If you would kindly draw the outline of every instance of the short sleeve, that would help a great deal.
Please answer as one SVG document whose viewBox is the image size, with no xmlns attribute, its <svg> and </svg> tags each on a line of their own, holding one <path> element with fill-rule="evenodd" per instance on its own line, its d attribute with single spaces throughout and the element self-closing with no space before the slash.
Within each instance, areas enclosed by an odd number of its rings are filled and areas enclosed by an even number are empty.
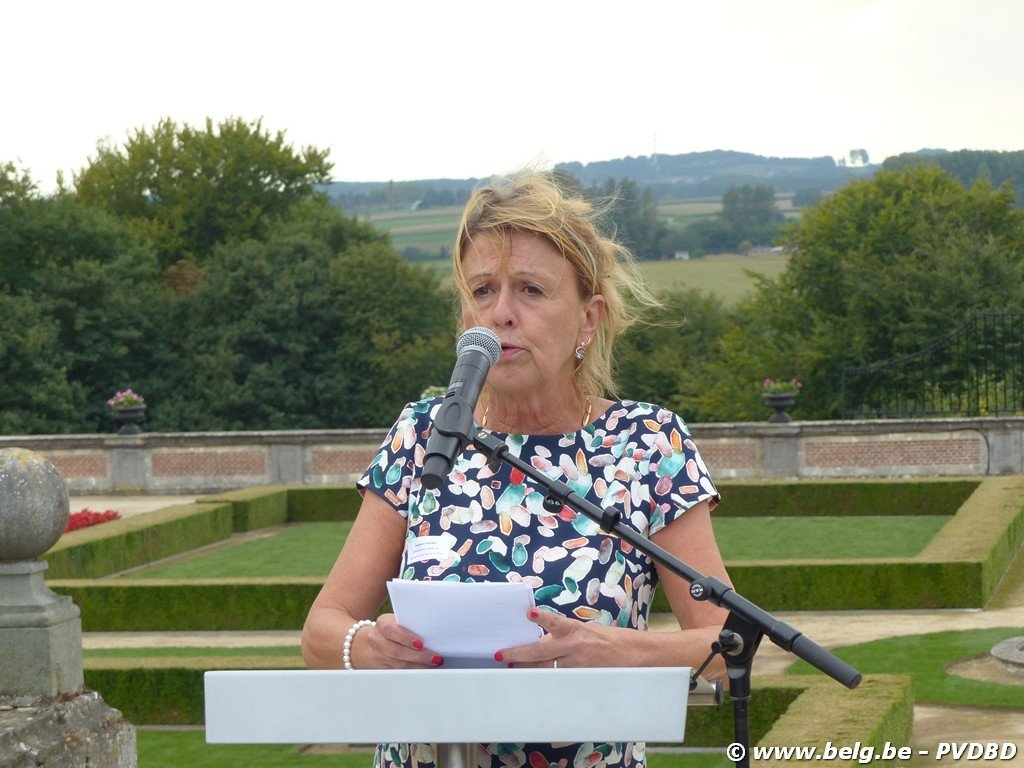
<svg viewBox="0 0 1024 768">
<path fill-rule="evenodd" d="M 673 412 L 653 438 L 654 452 L 649 467 L 648 485 L 651 489 L 651 498 L 654 509 L 647 532 L 651 536 L 681 516 L 684 512 L 702 501 L 708 501 L 712 510 L 720 500 L 720 495 L 683 419 Z"/>
<path fill-rule="evenodd" d="M 357 488 L 363 491 L 369 490 L 384 499 L 404 517 L 408 516 L 409 492 L 414 477 L 418 475 L 418 468 L 422 468 L 425 441 L 430 428 L 430 414 L 438 398 L 407 404 L 387 435 L 376 455 L 357 482 Z"/>
</svg>

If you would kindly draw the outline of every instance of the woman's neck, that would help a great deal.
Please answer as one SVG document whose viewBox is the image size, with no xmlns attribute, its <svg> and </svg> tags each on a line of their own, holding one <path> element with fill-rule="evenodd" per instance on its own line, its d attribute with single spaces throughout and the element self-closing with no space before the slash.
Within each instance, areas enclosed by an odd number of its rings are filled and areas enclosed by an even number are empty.
<svg viewBox="0 0 1024 768">
<path fill-rule="evenodd" d="M 554 396 L 545 401 L 532 403 L 519 399 L 507 399 L 494 392 L 489 392 L 481 401 L 475 413 L 476 420 L 485 428 L 499 432 L 518 434 L 563 434 L 578 431 L 592 421 L 595 414 L 603 413 L 603 408 L 599 409 L 600 398 L 583 397 L 582 403 L 575 394 L 558 398 Z"/>
</svg>

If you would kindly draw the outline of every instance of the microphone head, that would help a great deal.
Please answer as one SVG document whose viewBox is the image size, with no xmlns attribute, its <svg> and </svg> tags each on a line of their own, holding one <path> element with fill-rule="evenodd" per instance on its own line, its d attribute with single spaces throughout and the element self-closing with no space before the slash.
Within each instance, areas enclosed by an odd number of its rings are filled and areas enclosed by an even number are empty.
<svg viewBox="0 0 1024 768">
<path fill-rule="evenodd" d="M 458 340 L 456 348 L 457 356 L 471 348 L 475 348 L 481 351 L 489 358 L 492 365 L 498 364 L 501 354 L 501 343 L 495 333 L 485 327 L 474 327 L 465 331 Z"/>
</svg>

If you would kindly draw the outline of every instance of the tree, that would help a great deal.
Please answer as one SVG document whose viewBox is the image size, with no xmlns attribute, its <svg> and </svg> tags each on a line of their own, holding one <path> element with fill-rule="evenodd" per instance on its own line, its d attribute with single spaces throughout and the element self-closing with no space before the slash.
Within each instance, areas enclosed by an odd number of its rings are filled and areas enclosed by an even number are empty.
<svg viewBox="0 0 1024 768">
<path fill-rule="evenodd" d="M 775 207 L 775 190 L 769 185 L 743 185 L 730 188 L 723 196 L 722 220 L 728 225 L 731 234 L 730 243 L 734 247 L 744 240 L 763 245 L 770 243 L 777 234 L 782 217 Z"/>
<path fill-rule="evenodd" d="M 657 205 L 649 188 L 641 193 L 635 181 L 623 178 L 620 182 L 609 178 L 602 187 L 592 186 L 584 193 L 599 207 L 606 207 L 608 222 L 616 238 L 630 249 L 638 259 L 659 258 L 659 242 L 664 234 L 665 229 L 658 216 Z"/>
<path fill-rule="evenodd" d="M 869 164 L 869 155 L 866 149 L 851 149 L 849 152 L 849 164 L 852 166 L 865 166 Z"/>
<path fill-rule="evenodd" d="M 284 132 L 272 134 L 264 129 L 260 120 L 250 122 L 235 117 L 214 125 L 209 118 L 200 130 L 165 118 L 151 129 L 135 129 L 122 147 L 101 141 L 90 164 L 74 176 L 74 191 L 84 203 L 104 209 L 121 219 L 155 249 L 162 269 L 182 259 L 205 263 L 217 244 L 265 237 L 275 222 L 281 220 L 295 203 L 313 194 L 314 186 L 327 180 L 332 166 L 327 160 L 328 153 L 309 146 L 298 152 L 285 142 Z"/>
<path fill-rule="evenodd" d="M 432 270 L 410 266 L 389 248 L 386 239 L 367 225 L 348 219 L 325 203 L 307 201 L 300 216 L 279 227 L 263 242 L 251 240 L 217 247 L 197 288 L 181 297 L 176 310 L 179 333 L 172 339 L 161 368 L 165 376 L 148 384 L 158 395 L 152 425 L 164 429 L 281 429 L 371 427 L 391 422 L 406 401 L 416 399 L 424 387 L 442 380 L 454 358 L 454 330 L 449 303 Z"/>
<path fill-rule="evenodd" d="M 910 166 L 928 165 L 941 168 L 955 177 L 966 187 L 981 178 L 988 178 L 993 185 L 998 186 L 1009 183 L 1017 190 L 1024 188 L 1024 151 L 1002 152 L 997 151 L 963 150 L 952 152 L 928 150 L 913 153 L 906 153 L 888 158 L 884 162 L 882 168 L 896 170 Z M 1017 206 L 1024 204 L 1024 200 L 1017 194 Z"/>
<path fill-rule="evenodd" d="M 112 216 L 88 207 L 70 195 L 40 198 L 26 175 L 15 194 L 8 194 L 0 205 L 0 275 L 11 321 L 24 324 L 24 350 L 13 336 L 7 338 L 7 370 L 30 370 L 48 396 L 41 398 L 33 394 L 22 402 L 21 416 L 15 417 L 18 408 L 8 409 L 7 428 L 35 432 L 95 431 L 106 424 L 105 400 L 118 388 L 137 384 L 139 375 L 150 368 L 149 349 L 161 315 L 162 291 L 153 254 Z M 38 357 L 31 365 L 16 361 L 26 348 Z"/>
<path fill-rule="evenodd" d="M 792 203 L 795 207 L 804 208 L 816 205 L 823 197 L 821 190 L 816 187 L 802 187 L 797 189 L 792 199 Z"/>
<path fill-rule="evenodd" d="M 5 319 L 0 325 L 0 370 L 4 370 L 4 385 L 0 389 L 0 434 L 29 434 L 73 431 L 78 424 L 72 389 L 67 379 L 66 370 L 61 364 L 63 356 L 56 324 L 30 296 L 14 296 L 0 290 L 0 314 Z"/>
<path fill-rule="evenodd" d="M 804 417 L 832 418 L 840 416 L 842 367 L 883 361 L 915 351 L 938 340 L 975 312 L 1019 308 L 1024 301 L 1024 213 L 1014 209 L 1012 191 L 994 188 L 984 179 L 967 189 L 937 168 L 919 168 L 879 172 L 873 179 L 852 183 L 804 213 L 801 221 L 785 230 L 784 240 L 792 254 L 787 270 L 774 281 L 762 281 L 751 301 L 740 307 L 736 326 L 722 338 L 722 362 L 707 386 L 704 406 L 727 418 L 750 417 L 757 407 L 756 382 L 768 376 L 798 377 L 805 383 L 799 406 Z"/>
<path fill-rule="evenodd" d="M 15 206 L 21 202 L 35 197 L 37 188 L 27 170 L 21 169 L 13 163 L 5 162 L 0 165 L 0 206 Z"/>
<path fill-rule="evenodd" d="M 717 341 L 730 325 L 729 314 L 718 298 L 695 289 L 684 291 L 662 293 L 663 308 L 647 315 L 644 322 L 633 327 L 615 342 L 619 389 L 629 398 L 660 403 L 673 409 L 689 421 L 703 421 L 706 415 L 699 398 L 706 367 L 719 356 Z"/>
<path fill-rule="evenodd" d="M 754 245 L 768 245 L 776 237 L 782 217 L 775 207 L 775 192 L 771 186 L 761 185 L 755 186 L 744 185 L 728 188 L 722 199 L 722 212 L 720 216 L 693 221 L 680 231 L 669 233 L 663 238 L 663 250 L 669 251 L 686 250 L 697 256 L 706 254 L 741 250 L 741 244 L 747 252 Z"/>
</svg>

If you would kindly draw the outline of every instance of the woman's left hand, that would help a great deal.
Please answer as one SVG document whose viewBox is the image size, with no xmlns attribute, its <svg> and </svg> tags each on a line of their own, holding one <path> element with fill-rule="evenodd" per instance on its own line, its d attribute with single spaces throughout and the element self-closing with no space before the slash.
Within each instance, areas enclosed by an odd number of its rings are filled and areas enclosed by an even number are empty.
<svg viewBox="0 0 1024 768">
<path fill-rule="evenodd" d="M 498 651 L 495 655 L 495 660 L 505 662 L 511 667 L 521 668 L 540 667 L 595 667 L 628 665 L 623 658 L 623 647 L 614 640 L 624 630 L 608 627 L 592 622 L 585 622 L 532 607 L 528 613 L 528 618 L 544 630 L 544 636 L 536 643 Z"/>
</svg>

